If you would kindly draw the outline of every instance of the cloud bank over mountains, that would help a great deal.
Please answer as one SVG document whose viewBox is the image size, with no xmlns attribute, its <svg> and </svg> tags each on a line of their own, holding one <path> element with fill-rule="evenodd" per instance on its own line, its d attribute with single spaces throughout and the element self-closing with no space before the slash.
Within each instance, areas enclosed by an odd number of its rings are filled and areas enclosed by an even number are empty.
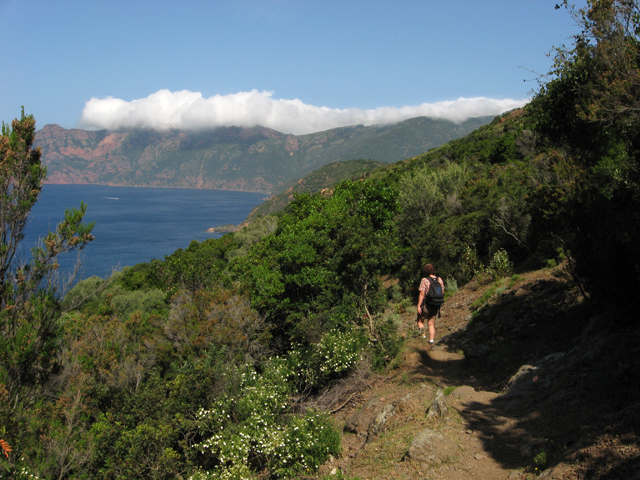
<svg viewBox="0 0 640 480">
<path fill-rule="evenodd" d="M 309 105 L 297 99 L 291 100 L 273 98 L 273 92 L 253 90 L 226 95 L 217 95 L 204 99 L 201 93 L 185 90 L 174 92 L 163 89 L 144 98 L 130 101 L 109 97 L 103 99 L 93 98 L 86 102 L 79 121 L 79 127 L 87 129 L 105 129 L 112 130 L 124 127 L 141 127 L 159 130 L 171 129 L 194 130 L 227 126 L 249 127 L 259 125 L 282 132 L 300 135 L 346 126 L 360 124 L 366 125 L 395 123 L 414 117 L 424 116 L 460 122 L 472 117 L 500 114 L 508 110 L 522 106 L 529 100 L 495 99 L 479 97 L 401 107 L 381 107 L 367 110 L 354 108 L 339 109 Z"/>
</svg>

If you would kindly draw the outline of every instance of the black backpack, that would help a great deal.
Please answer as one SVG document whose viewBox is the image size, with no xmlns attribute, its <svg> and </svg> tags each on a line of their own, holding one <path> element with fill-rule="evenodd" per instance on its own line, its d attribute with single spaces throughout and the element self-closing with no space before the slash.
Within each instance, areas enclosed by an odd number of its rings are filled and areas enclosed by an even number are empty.
<svg viewBox="0 0 640 480">
<path fill-rule="evenodd" d="M 439 277 L 433 278 L 429 277 L 428 279 L 430 284 L 429 289 L 425 296 L 424 303 L 430 305 L 434 307 L 441 307 L 444 303 L 444 294 L 442 286 L 441 286 Z"/>
</svg>

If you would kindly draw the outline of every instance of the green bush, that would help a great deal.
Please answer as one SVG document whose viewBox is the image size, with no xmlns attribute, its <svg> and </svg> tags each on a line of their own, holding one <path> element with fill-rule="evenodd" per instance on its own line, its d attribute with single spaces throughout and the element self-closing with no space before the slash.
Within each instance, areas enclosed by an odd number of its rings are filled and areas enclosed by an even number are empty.
<svg viewBox="0 0 640 480">
<path fill-rule="evenodd" d="M 324 334 L 319 343 L 313 346 L 313 362 L 316 366 L 321 377 L 325 377 L 335 375 L 339 375 L 353 368 L 361 359 L 363 343 L 362 335 L 358 332 L 354 330 L 346 332 L 341 332 L 334 330 Z"/>
<path fill-rule="evenodd" d="M 537 469 L 542 470 L 547 466 L 549 460 L 547 451 L 544 448 L 539 451 L 536 454 L 533 459 L 533 462 Z"/>
<path fill-rule="evenodd" d="M 384 320 L 376 324 L 377 341 L 369 345 L 372 352 L 372 366 L 374 370 L 381 371 L 394 360 L 400 351 L 404 340 L 398 334 L 398 328 L 402 318 L 396 313 L 390 315 Z"/>
<path fill-rule="evenodd" d="M 513 265 L 509 260 L 508 254 L 505 249 L 500 249 L 495 252 L 493 256 L 489 266 L 489 270 L 493 273 L 494 279 L 503 278 L 512 275 Z"/>
<path fill-rule="evenodd" d="M 471 310 L 476 310 L 483 306 L 487 302 L 495 295 L 498 288 L 498 283 L 493 283 L 483 294 L 470 305 Z"/>
<path fill-rule="evenodd" d="M 111 304 L 117 313 L 121 318 L 125 318 L 135 311 L 139 311 L 143 314 L 148 314 L 159 308 L 164 307 L 165 295 L 160 289 L 153 289 L 146 291 L 125 291 L 117 287 L 112 293 Z"/>
<path fill-rule="evenodd" d="M 165 292 L 157 288 L 137 289 L 130 289 L 126 287 L 127 283 L 122 281 L 132 269 L 127 269 L 121 272 L 115 272 L 107 280 L 94 276 L 79 282 L 73 289 L 68 292 L 63 301 L 62 306 L 63 310 L 78 310 L 88 315 L 97 314 L 116 314 L 123 318 L 127 317 L 136 310 L 146 315 L 158 309 L 165 310 Z"/>
<path fill-rule="evenodd" d="M 453 294 L 457 292 L 458 291 L 458 287 L 457 280 L 453 277 L 448 277 L 443 280 L 445 285 L 445 292 L 448 296 Z"/>
<path fill-rule="evenodd" d="M 402 291 L 399 284 L 395 283 L 391 287 L 388 291 L 388 299 L 396 303 L 400 303 L 403 299 Z"/>
<path fill-rule="evenodd" d="M 478 256 L 475 246 L 466 246 L 463 251 L 460 258 L 460 269 L 465 280 L 470 280 L 484 271 L 484 267 Z"/>
<path fill-rule="evenodd" d="M 449 386 L 444 389 L 443 394 L 446 396 L 450 395 L 456 388 L 459 388 L 456 386 Z"/>
</svg>

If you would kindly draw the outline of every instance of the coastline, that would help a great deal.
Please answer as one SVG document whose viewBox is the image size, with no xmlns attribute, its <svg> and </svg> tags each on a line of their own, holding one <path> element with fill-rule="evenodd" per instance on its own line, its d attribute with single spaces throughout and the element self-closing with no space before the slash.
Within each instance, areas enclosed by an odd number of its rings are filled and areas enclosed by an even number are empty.
<svg viewBox="0 0 640 480">
<path fill-rule="evenodd" d="M 272 192 L 259 189 L 244 189 L 222 188 L 212 188 L 192 186 L 177 186 L 155 185 L 122 184 L 118 183 L 100 183 L 78 182 L 64 182 L 48 181 L 48 180 L 43 183 L 46 185 L 76 185 L 97 186 L 120 187 L 143 188 L 181 189 L 190 190 L 216 190 L 228 192 L 261 193 L 265 195 L 264 201 L 269 199 L 273 194 Z"/>
</svg>

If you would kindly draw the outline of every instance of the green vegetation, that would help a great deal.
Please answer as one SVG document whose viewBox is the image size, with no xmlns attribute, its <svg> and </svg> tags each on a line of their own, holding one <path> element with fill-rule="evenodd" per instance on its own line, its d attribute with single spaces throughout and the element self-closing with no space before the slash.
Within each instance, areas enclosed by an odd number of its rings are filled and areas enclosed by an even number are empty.
<svg viewBox="0 0 640 480">
<path fill-rule="evenodd" d="M 32 259 L 26 262 L 19 250 L 30 211 L 39 197 L 46 175 L 46 168 L 40 163 L 41 149 L 32 149 L 35 132 L 35 119 L 31 116 L 25 116 L 23 111 L 20 119 L 14 120 L 10 126 L 3 124 L 0 139 L 0 386 L 0 436 L 3 440 L 2 447 L 6 456 L 11 448 L 20 455 L 27 455 L 31 446 L 23 445 L 19 432 L 24 432 L 34 440 L 40 432 L 34 422 L 33 414 L 44 406 L 56 389 L 52 386 L 62 366 L 58 354 L 62 339 L 59 325 L 60 307 L 52 276 L 58 266 L 56 259 L 60 254 L 82 248 L 93 239 L 91 232 L 93 226 L 81 223 L 87 206 L 82 204 L 79 209 L 66 210 L 63 218 L 54 232 L 49 232 L 40 244 L 31 249 Z M 10 463 L 0 466 L 2 470 L 19 471 Z"/>
<path fill-rule="evenodd" d="M 66 212 L 65 221 L 34 250 L 31 263 L 19 264 L 15 255 L 23 227 L 45 177 L 38 151 L 31 149 L 35 121 L 25 116 L 3 129 L 0 145 L 3 214 L 0 301 L 0 440 L 6 456 L 0 464 L 0 472 L 14 478 L 193 478 L 289 478 L 310 474 L 340 449 L 339 433 L 326 413 L 308 408 L 309 402 L 360 369 L 389 370 L 402 346 L 398 313 L 415 304 L 422 264 L 433 263 L 446 281 L 448 295 L 467 282 L 487 290 L 474 306 L 476 319 L 489 297 L 510 291 L 522 278 L 513 272 L 562 264 L 592 303 L 611 299 L 614 288 L 619 306 L 626 309 L 637 295 L 639 275 L 640 196 L 637 89 L 640 18 L 635 4 L 620 0 L 592 2 L 585 12 L 573 12 L 584 27 L 573 50 L 559 50 L 553 75 L 527 107 L 505 114 L 467 136 L 418 156 L 338 183 L 323 193 L 297 192 L 283 211 L 258 217 L 245 229 L 200 243 L 195 241 L 161 260 L 124 269 L 107 279 L 91 278 L 79 283 L 61 300 L 47 280 L 59 253 L 80 248 L 91 240 L 90 227 L 81 223 L 86 206 Z M 541 449 L 533 463 L 541 468 L 549 462 L 549 455 Z M 330 167 L 339 169 L 364 166 L 360 163 Z"/>
<path fill-rule="evenodd" d="M 575 173 L 568 183 L 548 186 L 544 201 L 546 219 L 561 223 L 564 227 L 558 234 L 570 248 L 572 273 L 587 293 L 593 295 L 597 285 L 604 295 L 635 295 L 640 285 L 638 270 L 640 255 L 637 247 L 640 234 L 640 171 L 638 167 L 640 118 L 638 109 L 640 78 L 640 51 L 639 8 L 636 1 L 591 1 L 585 11 L 575 11 L 564 2 L 582 28 L 572 49 L 558 48 L 553 72 L 554 79 L 543 86 L 531 105 L 537 128 L 550 148 L 557 148 L 571 162 Z"/>
<path fill-rule="evenodd" d="M 444 389 L 443 394 L 446 396 L 450 395 L 456 388 L 459 388 L 456 386 L 449 386 Z"/>
<path fill-rule="evenodd" d="M 256 221 L 261 217 L 265 217 L 283 210 L 293 199 L 295 194 L 301 194 L 306 193 L 313 194 L 321 191 L 324 189 L 332 190 L 332 187 L 344 180 L 350 180 L 364 176 L 374 169 L 387 165 L 388 164 L 380 161 L 357 159 L 359 160 L 340 161 L 334 162 L 319 168 L 313 171 L 277 195 L 264 202 L 253 210 L 246 219 L 252 223 Z"/>
</svg>

